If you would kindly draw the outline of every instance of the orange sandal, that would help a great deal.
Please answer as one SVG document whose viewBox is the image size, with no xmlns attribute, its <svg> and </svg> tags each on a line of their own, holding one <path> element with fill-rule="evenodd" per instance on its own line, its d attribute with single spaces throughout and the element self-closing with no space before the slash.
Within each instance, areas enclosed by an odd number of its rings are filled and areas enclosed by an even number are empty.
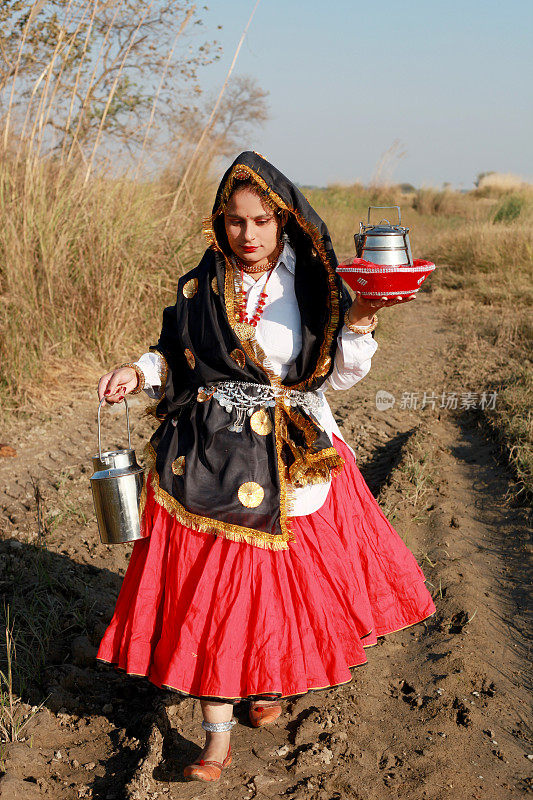
<svg viewBox="0 0 533 800">
<path fill-rule="evenodd" d="M 252 727 L 259 727 L 273 723 L 281 714 L 283 710 L 281 704 L 277 703 L 266 706 L 252 704 L 251 702 L 249 710 L 249 717 Z"/>
<path fill-rule="evenodd" d="M 229 745 L 227 755 L 222 763 L 215 760 L 207 760 L 201 759 L 192 763 L 184 768 L 184 776 L 191 780 L 204 781 L 216 781 L 220 778 L 222 770 L 231 764 L 232 760 L 231 751 L 231 745 Z"/>
<path fill-rule="evenodd" d="M 200 759 L 190 764 L 185 767 L 183 773 L 185 777 L 191 780 L 204 781 L 215 781 L 219 780 L 222 770 L 231 764 L 232 761 L 231 748 L 230 744 L 225 758 L 222 763 L 215 760 L 208 760 Z M 230 730 L 237 721 L 235 718 L 227 722 L 211 723 L 204 721 L 201 724 L 204 730 L 213 732 Z"/>
</svg>

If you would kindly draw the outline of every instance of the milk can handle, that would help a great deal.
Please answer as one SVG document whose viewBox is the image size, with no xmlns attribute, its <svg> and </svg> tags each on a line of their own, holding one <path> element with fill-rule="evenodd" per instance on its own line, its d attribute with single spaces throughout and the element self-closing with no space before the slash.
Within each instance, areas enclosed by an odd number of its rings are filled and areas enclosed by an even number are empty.
<svg viewBox="0 0 533 800">
<path fill-rule="evenodd" d="M 398 224 L 401 225 L 401 213 L 400 206 L 369 206 L 368 211 L 367 224 L 370 224 L 370 215 L 371 209 L 390 209 L 394 208 L 397 209 L 398 213 Z"/>
<path fill-rule="evenodd" d="M 101 423 L 100 419 L 102 406 L 107 401 L 103 397 L 99 404 L 98 411 L 98 449 L 100 461 L 102 459 L 101 440 Z M 126 411 L 126 415 L 128 436 L 128 449 L 132 450 L 131 449 L 131 438 L 129 416 L 129 410 L 127 401 L 124 396 L 124 402 Z"/>
</svg>

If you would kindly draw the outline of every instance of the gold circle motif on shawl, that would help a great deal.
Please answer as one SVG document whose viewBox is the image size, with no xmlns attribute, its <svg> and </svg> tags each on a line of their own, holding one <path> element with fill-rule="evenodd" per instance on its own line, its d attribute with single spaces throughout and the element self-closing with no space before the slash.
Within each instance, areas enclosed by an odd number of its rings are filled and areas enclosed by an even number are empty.
<svg viewBox="0 0 533 800">
<path fill-rule="evenodd" d="M 184 352 L 185 357 L 190 368 L 193 369 L 195 368 L 195 359 L 194 355 L 190 349 L 186 348 Z"/>
<path fill-rule="evenodd" d="M 172 471 L 175 475 L 180 476 L 184 475 L 185 469 L 185 456 L 180 456 L 172 462 Z"/>
<path fill-rule="evenodd" d="M 198 278 L 192 278 L 184 284 L 182 291 L 184 296 L 188 299 L 192 298 L 196 294 L 198 287 Z"/>
<path fill-rule="evenodd" d="M 270 418 L 265 409 L 260 409 L 252 414 L 250 418 L 250 425 L 253 431 L 258 434 L 264 436 L 270 434 L 272 430 L 272 423 Z"/>
<path fill-rule="evenodd" d="M 216 295 L 220 295 L 218 284 L 216 275 L 215 277 L 214 275 L 211 282 L 211 286 L 213 291 Z"/>
<path fill-rule="evenodd" d="M 239 487 L 238 494 L 239 501 L 247 508 L 254 508 L 260 505 L 264 498 L 264 490 L 257 482 L 246 482 Z"/>
<path fill-rule="evenodd" d="M 239 349 L 234 349 L 230 354 L 231 358 L 239 365 L 239 367 L 243 368 L 245 364 L 245 355 L 243 351 Z"/>
</svg>

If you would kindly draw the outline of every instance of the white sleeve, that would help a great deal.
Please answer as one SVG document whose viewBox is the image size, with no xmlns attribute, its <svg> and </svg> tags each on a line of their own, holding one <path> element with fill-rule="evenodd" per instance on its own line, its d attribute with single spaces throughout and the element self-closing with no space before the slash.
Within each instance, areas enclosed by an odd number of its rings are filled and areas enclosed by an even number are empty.
<svg viewBox="0 0 533 800">
<path fill-rule="evenodd" d="M 144 390 L 151 399 L 158 399 L 162 393 L 162 376 L 164 372 L 164 360 L 158 352 L 146 352 L 134 363 L 140 368 L 144 375 L 145 381 Z"/>
<path fill-rule="evenodd" d="M 350 388 L 363 378 L 370 370 L 372 357 L 378 348 L 378 344 L 371 333 L 361 334 L 355 334 L 344 325 L 338 336 L 334 368 L 331 374 L 326 380 L 321 388 L 325 390 L 331 387 L 336 390 L 344 390 Z"/>
</svg>

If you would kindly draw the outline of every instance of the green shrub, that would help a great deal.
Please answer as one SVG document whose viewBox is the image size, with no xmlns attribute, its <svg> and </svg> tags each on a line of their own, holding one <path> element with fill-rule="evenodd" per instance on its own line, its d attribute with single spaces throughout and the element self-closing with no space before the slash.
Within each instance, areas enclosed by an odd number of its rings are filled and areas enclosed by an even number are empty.
<svg viewBox="0 0 533 800">
<path fill-rule="evenodd" d="M 517 219 L 520 215 L 525 204 L 525 198 L 518 195 L 510 195 L 501 203 L 496 212 L 493 219 L 493 223 L 509 223 Z"/>
</svg>

